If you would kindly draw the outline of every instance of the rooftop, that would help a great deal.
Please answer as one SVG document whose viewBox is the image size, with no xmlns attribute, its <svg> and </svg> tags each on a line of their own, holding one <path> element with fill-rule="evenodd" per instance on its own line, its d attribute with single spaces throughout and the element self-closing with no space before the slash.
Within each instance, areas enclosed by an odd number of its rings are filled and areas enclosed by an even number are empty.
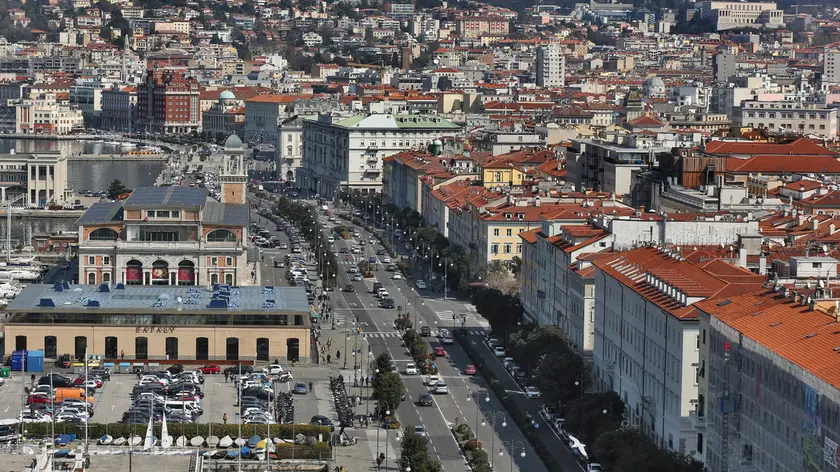
<svg viewBox="0 0 840 472">
<path fill-rule="evenodd" d="M 59 285 L 41 284 L 28 285 L 7 307 L 9 313 L 42 312 L 106 312 L 155 313 L 176 311 L 188 314 L 200 312 L 217 313 L 221 312 L 238 313 L 309 313 L 309 304 L 303 287 L 232 287 L 217 284 L 216 291 L 203 287 L 155 286 L 112 286 L 108 284 L 96 285 L 71 285 L 66 283 L 58 291 Z M 228 301 L 220 302 L 226 295 Z"/>
</svg>

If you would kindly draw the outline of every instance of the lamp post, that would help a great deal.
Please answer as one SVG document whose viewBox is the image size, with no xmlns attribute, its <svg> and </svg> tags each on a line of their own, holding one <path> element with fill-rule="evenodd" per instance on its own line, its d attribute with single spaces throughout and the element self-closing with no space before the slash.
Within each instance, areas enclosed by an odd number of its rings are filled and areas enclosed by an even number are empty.
<svg viewBox="0 0 840 472">
<path fill-rule="evenodd" d="M 502 441 L 503 445 L 509 446 L 510 450 L 510 471 L 513 472 L 514 457 L 518 445 L 521 450 L 520 457 L 524 458 L 526 456 L 524 444 L 520 441 L 512 440 L 510 441 Z M 500 448 L 499 455 L 500 457 L 504 455 L 503 448 Z"/>
<path fill-rule="evenodd" d="M 480 412 L 480 402 L 481 396 L 479 391 L 477 391 L 472 394 L 475 398 L 476 410 L 476 423 L 474 432 L 476 441 L 477 443 L 479 439 L 478 435 L 478 431 Z M 489 403 L 490 399 L 489 394 L 485 393 L 484 401 Z M 472 401 L 472 397 L 468 396 L 466 401 Z"/>
<path fill-rule="evenodd" d="M 382 408 L 388 405 L 382 402 L 378 402 L 377 415 L 377 449 L 376 455 L 378 459 L 380 452 L 380 431 L 382 428 L 381 420 L 379 419 L 381 416 Z M 388 433 L 386 429 L 386 461 L 387 459 L 387 449 Z M 385 415 L 386 417 L 390 415 L 390 410 L 386 410 Z M 379 368 L 375 371 L 379 374 Z M 387 463 L 386 465 L 386 471 L 387 469 Z"/>
<path fill-rule="evenodd" d="M 411 472 L 410 459 L 410 458 L 406 456 L 403 456 L 401 460 L 407 464 L 403 467 L 404 472 Z"/>
<path fill-rule="evenodd" d="M 502 419 L 501 427 L 506 427 L 505 415 L 503 412 L 495 411 L 488 411 L 486 418 L 492 422 L 491 428 L 495 430 L 495 426 L 498 419 Z M 493 468 L 494 464 L 494 459 L 495 457 L 492 453 L 494 449 L 495 438 L 495 434 L 491 434 L 491 468 Z M 486 422 L 482 422 L 482 426 L 486 425 Z"/>
</svg>

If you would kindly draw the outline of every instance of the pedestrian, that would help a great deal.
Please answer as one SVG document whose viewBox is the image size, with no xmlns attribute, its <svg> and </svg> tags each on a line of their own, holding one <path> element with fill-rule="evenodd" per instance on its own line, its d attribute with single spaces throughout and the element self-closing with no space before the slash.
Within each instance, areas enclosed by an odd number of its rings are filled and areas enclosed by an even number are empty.
<svg viewBox="0 0 840 472">
<path fill-rule="evenodd" d="M 123 359 L 124 361 L 125 355 L 124 350 L 121 350 L 121 354 L 120 352 L 121 359 Z"/>
<path fill-rule="evenodd" d="M 336 355 L 336 359 L 339 360 L 340 360 L 340 350 L 337 350 Z"/>
<path fill-rule="evenodd" d="M 312 393 L 313 389 L 313 382 L 310 381 L 308 385 L 309 387 L 309 392 Z"/>
<path fill-rule="evenodd" d="M 328 364 L 331 363 L 331 355 L 329 354 L 327 354 L 327 362 Z"/>
<path fill-rule="evenodd" d="M 377 457 L 376 460 L 377 466 L 377 470 L 381 470 L 381 467 L 383 460 L 381 457 Z"/>
<path fill-rule="evenodd" d="M 224 413 L 223 416 L 223 423 L 226 424 L 227 424 L 228 419 L 227 414 L 228 413 Z"/>
<path fill-rule="evenodd" d="M 228 383 L 229 379 L 229 372 L 225 371 L 224 373 L 225 379 L 225 383 Z"/>
</svg>

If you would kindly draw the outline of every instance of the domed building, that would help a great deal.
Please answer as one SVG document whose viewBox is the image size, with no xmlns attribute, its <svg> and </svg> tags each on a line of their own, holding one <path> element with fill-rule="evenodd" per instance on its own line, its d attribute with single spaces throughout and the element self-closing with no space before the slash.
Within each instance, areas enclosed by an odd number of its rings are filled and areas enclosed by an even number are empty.
<svg viewBox="0 0 840 472">
<path fill-rule="evenodd" d="M 244 101 L 236 97 L 235 93 L 229 90 L 225 90 L 220 92 L 216 103 L 202 113 L 202 133 L 211 140 L 215 139 L 218 143 L 224 136 L 234 133 L 241 135 L 244 131 L 245 117 Z"/>
<path fill-rule="evenodd" d="M 654 76 L 650 76 L 644 80 L 643 85 L 643 91 L 644 95 L 648 98 L 664 98 L 667 94 L 666 86 L 664 82 L 661 78 Z"/>
</svg>

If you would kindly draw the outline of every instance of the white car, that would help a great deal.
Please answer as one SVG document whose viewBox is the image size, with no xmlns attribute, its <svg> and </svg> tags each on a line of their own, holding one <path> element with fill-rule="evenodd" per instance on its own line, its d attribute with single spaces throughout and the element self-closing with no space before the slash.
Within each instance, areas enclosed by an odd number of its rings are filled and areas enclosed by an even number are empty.
<svg viewBox="0 0 840 472">
<path fill-rule="evenodd" d="M 353 237 L 360 237 L 360 233 L 357 231 L 353 233 Z"/>
<path fill-rule="evenodd" d="M 418 371 L 416 365 L 413 363 L 407 363 L 405 369 L 405 374 L 408 375 L 416 375 Z"/>
<path fill-rule="evenodd" d="M 427 287 L 425 281 L 421 280 L 418 280 L 416 283 L 417 288 L 425 290 Z"/>
<path fill-rule="evenodd" d="M 540 392 L 536 387 L 532 386 L 527 386 L 525 389 L 525 394 L 527 398 L 531 399 L 535 399 L 540 398 L 541 394 Z"/>
<path fill-rule="evenodd" d="M 441 380 L 438 376 L 434 375 L 431 375 L 426 381 L 426 385 L 431 387 L 436 386 L 439 381 Z"/>
<path fill-rule="evenodd" d="M 450 336 L 448 336 L 443 339 L 443 344 L 453 344 L 454 342 L 453 338 Z"/>
<path fill-rule="evenodd" d="M 603 472 L 603 470 L 602 466 L 598 463 L 590 463 L 588 466 L 587 472 Z"/>
<path fill-rule="evenodd" d="M 387 264 L 391 263 L 391 259 L 388 257 L 383 257 L 381 260 L 382 263 Z"/>
<path fill-rule="evenodd" d="M 401 280 L 403 279 L 400 273 L 394 273 L 391 278 L 393 279 L 391 280 Z"/>
<path fill-rule="evenodd" d="M 263 369 L 265 373 L 269 374 L 270 375 L 277 375 L 281 374 L 284 370 L 281 365 L 277 364 L 271 364 Z"/>
<path fill-rule="evenodd" d="M 420 436 L 427 436 L 426 430 L 424 426 L 422 425 L 416 425 L 414 429 L 415 434 L 416 434 Z"/>
<path fill-rule="evenodd" d="M 504 347 L 500 346 L 496 346 L 493 350 L 495 356 L 498 357 L 505 357 L 506 355 L 506 351 Z"/>
<path fill-rule="evenodd" d="M 448 393 L 448 387 L 444 380 L 439 380 L 436 384 L 434 389 L 434 393 L 439 394 L 444 394 Z"/>
<path fill-rule="evenodd" d="M 360 248 L 358 247 L 355 247 L 351 248 L 351 253 L 354 254 L 360 254 L 361 252 Z"/>
</svg>

